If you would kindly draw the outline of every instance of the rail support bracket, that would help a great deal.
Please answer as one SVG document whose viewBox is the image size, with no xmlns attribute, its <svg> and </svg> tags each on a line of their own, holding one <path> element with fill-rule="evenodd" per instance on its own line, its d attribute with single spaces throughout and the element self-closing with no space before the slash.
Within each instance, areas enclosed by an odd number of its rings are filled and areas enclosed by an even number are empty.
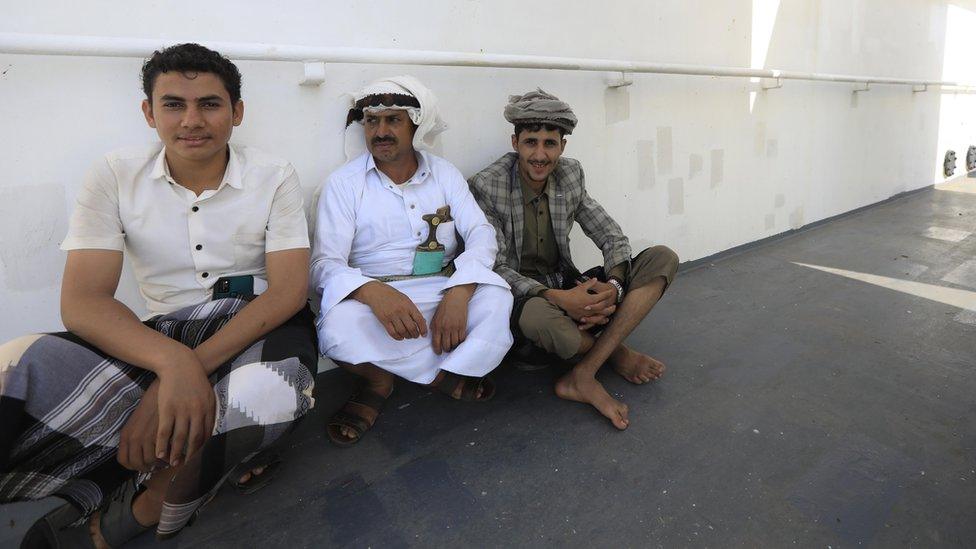
<svg viewBox="0 0 976 549">
<path fill-rule="evenodd" d="M 912 87 L 912 91 L 913 93 L 926 92 L 928 89 L 928 84 L 923 84 L 919 85 L 913 85 Z"/>
<path fill-rule="evenodd" d="M 624 72 L 620 72 L 618 77 L 611 77 L 606 80 L 606 86 L 610 88 L 617 88 L 629 86 L 633 84 L 633 80 L 631 78 L 629 73 Z"/>
<path fill-rule="evenodd" d="M 777 77 L 774 79 L 761 79 L 761 88 L 764 90 L 778 89 L 783 87 L 783 80 L 781 77 Z M 767 83 L 771 81 L 775 83 Z"/>
<path fill-rule="evenodd" d="M 325 81 L 325 63 L 320 61 L 307 61 L 303 63 L 304 67 L 304 72 L 303 77 L 299 83 L 302 86 L 314 87 L 321 86 Z"/>
<path fill-rule="evenodd" d="M 855 83 L 853 86 L 853 93 L 865 92 L 870 90 L 870 82 L 865 82 L 863 83 Z"/>
</svg>

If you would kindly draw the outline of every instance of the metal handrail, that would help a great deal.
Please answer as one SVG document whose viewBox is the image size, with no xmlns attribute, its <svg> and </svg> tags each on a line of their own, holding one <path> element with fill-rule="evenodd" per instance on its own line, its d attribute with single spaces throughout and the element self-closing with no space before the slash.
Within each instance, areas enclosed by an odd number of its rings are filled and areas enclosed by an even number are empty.
<svg viewBox="0 0 976 549">
<path fill-rule="evenodd" d="M 916 91 L 924 91 L 930 86 L 976 89 L 976 83 L 874 76 L 837 74 L 739 67 L 660 63 L 632 61 L 541 56 L 368 48 L 332 47 L 206 41 L 201 43 L 218 51 L 229 58 L 237 60 L 279 61 L 313 63 L 389 64 L 410 65 L 603 71 L 619 73 L 647 73 L 704 76 L 761 78 L 780 80 L 795 80 L 874 84 L 909 85 Z M 147 58 L 154 50 L 181 42 L 173 40 L 16 33 L 0 33 L 0 53 L 12 54 Z"/>
</svg>

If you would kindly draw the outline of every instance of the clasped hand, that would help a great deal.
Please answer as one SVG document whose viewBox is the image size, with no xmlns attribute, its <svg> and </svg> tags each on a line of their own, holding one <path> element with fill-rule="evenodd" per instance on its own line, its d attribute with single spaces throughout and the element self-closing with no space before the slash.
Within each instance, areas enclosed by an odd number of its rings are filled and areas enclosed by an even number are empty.
<svg viewBox="0 0 976 549">
<path fill-rule="evenodd" d="M 579 282 L 576 287 L 568 290 L 558 290 L 550 289 L 545 292 L 544 297 L 558 306 L 576 321 L 580 330 L 586 330 L 594 326 L 607 324 L 616 310 L 617 291 L 611 284 L 601 282 L 594 277 L 584 282 Z"/>
<path fill-rule="evenodd" d="M 179 353 L 151 384 L 121 431 L 117 460 L 127 469 L 148 472 L 161 462 L 174 466 L 182 465 L 200 449 L 212 432 L 215 416 L 215 399 L 212 387 L 203 367 L 192 350 L 184 347 L 185 351 Z"/>
</svg>

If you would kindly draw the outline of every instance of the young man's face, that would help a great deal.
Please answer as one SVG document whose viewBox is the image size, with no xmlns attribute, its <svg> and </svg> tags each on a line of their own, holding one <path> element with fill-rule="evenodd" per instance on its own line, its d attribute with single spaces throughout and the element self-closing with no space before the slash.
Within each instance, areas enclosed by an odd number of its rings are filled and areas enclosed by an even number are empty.
<svg viewBox="0 0 976 549">
<path fill-rule="evenodd" d="M 512 135 L 512 144 L 514 149 L 518 154 L 518 160 L 519 170 L 522 177 L 537 183 L 543 183 L 557 166 L 557 161 L 565 149 L 566 141 L 560 134 L 559 130 L 548 130 L 543 127 L 538 131 L 523 131 L 517 135 Z"/>
<path fill-rule="evenodd" d="M 236 104 L 231 103 L 230 96 L 220 78 L 212 73 L 194 73 L 167 72 L 157 75 L 152 92 L 152 101 L 144 100 L 142 106 L 148 125 L 156 129 L 167 150 L 167 154 L 182 160 L 197 163 L 213 160 L 224 154 L 234 126 L 239 126 L 243 117 L 243 102 L 238 100 Z"/>
<path fill-rule="evenodd" d="M 406 110 L 398 109 L 389 109 L 381 111 L 365 113 L 363 120 L 367 147 L 370 152 L 378 163 L 389 163 L 411 157 L 414 153 L 412 142 L 414 134 L 416 128 L 410 119 Z"/>
</svg>

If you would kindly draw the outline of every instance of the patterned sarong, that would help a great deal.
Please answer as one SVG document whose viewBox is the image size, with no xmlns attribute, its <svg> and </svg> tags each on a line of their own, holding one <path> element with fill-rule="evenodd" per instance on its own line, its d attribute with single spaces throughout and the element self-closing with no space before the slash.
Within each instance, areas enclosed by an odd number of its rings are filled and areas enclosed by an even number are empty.
<svg viewBox="0 0 976 549">
<path fill-rule="evenodd" d="M 23 337 L 0 347 L 0 503 L 60 496 L 90 515 L 114 489 L 138 474 L 119 466 L 116 457 L 120 431 L 156 375 L 108 356 L 69 332 Z M 312 314 L 307 307 L 215 371 L 210 377 L 218 404 L 213 434 L 198 453 L 182 467 L 167 490 L 160 531 L 180 526 L 229 471 L 276 441 L 313 407 L 312 391 L 317 360 L 317 346 Z M 146 325 L 192 348 L 209 338 L 247 304 L 243 299 L 227 298 L 201 304 L 147 321 Z"/>
</svg>

